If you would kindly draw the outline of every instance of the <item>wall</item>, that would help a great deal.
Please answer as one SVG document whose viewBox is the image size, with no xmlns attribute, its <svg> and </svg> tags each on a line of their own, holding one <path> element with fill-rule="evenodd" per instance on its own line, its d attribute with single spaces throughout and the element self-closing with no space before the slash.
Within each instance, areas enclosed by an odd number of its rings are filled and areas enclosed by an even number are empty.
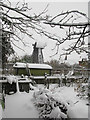
<svg viewBox="0 0 90 120">
<path fill-rule="evenodd" d="M 36 76 L 44 76 L 45 72 L 46 73 L 50 75 L 51 74 L 51 70 L 41 69 L 30 69 L 30 71 L 31 75 Z M 13 74 L 18 75 L 23 75 L 21 74 L 25 75 L 29 75 L 29 71 L 25 71 L 27 70 L 24 68 L 17 68 L 19 69 L 15 69 L 15 73 Z"/>
</svg>

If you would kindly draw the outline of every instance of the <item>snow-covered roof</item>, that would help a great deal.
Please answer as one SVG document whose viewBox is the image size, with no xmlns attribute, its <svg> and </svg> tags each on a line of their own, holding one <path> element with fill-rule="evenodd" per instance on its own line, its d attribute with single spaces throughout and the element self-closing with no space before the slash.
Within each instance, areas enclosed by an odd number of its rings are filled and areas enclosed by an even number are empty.
<svg viewBox="0 0 90 120">
<path fill-rule="evenodd" d="M 45 48 L 46 44 L 47 43 L 39 42 L 41 41 L 37 42 L 36 47 L 37 48 Z"/>
<path fill-rule="evenodd" d="M 12 66 L 15 68 L 27 68 L 25 67 L 31 68 L 44 69 L 52 69 L 52 67 L 51 66 L 47 64 L 43 64 L 31 63 L 25 63 L 17 62 Z"/>
</svg>

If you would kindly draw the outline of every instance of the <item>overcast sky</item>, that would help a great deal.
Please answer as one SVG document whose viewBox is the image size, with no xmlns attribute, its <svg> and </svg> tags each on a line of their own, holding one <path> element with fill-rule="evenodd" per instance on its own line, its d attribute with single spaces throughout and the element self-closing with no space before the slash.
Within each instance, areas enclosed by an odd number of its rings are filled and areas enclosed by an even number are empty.
<svg viewBox="0 0 90 120">
<path fill-rule="evenodd" d="M 32 10 L 31 12 L 34 13 L 39 14 L 47 5 L 48 4 L 49 4 L 48 9 L 47 15 L 48 14 L 52 16 L 53 16 L 62 12 L 62 11 L 73 10 L 78 10 L 87 14 L 88 16 L 88 4 L 87 0 L 85 3 L 85 1 L 81 2 L 74 2 L 76 1 L 72 2 L 43 2 L 45 1 L 41 2 L 39 1 L 37 2 L 34 0 L 36 2 L 28 2 L 29 5 Z M 59 48 L 59 52 L 56 56 L 52 57 L 49 57 L 55 53 L 55 50 L 53 51 L 50 49 L 54 48 L 55 44 L 55 41 L 49 40 L 48 38 L 41 36 L 41 37 L 36 35 L 35 33 L 35 41 L 26 36 L 23 36 L 24 40 L 25 38 L 25 43 L 29 46 L 24 47 L 26 46 L 23 46 L 21 42 L 15 43 L 18 45 L 22 48 L 24 48 L 25 51 L 24 52 L 21 50 L 20 50 L 14 46 L 14 48 L 18 56 L 22 56 L 26 54 L 27 54 L 31 55 L 33 50 L 32 45 L 36 41 L 42 41 L 46 43 L 47 43 L 47 45 L 43 51 L 44 57 L 44 61 L 50 61 L 52 59 L 56 59 L 58 60 L 61 53 L 63 52 L 62 49 L 68 45 L 65 44 L 61 45 L 60 50 Z M 67 63 L 68 61 L 71 65 L 72 64 L 79 62 L 77 61 L 80 60 L 80 56 L 83 57 L 81 58 L 88 56 L 84 53 L 80 55 L 79 55 L 78 55 L 74 53 L 72 53 L 72 54 L 68 56 Z M 58 31 L 55 27 L 55 33 L 58 34 Z M 63 33 L 63 32 L 61 32 L 60 34 L 62 37 Z M 63 62 L 64 61 L 63 57 L 61 61 Z M 27 0 L 26 1 L 27 3 Z"/>
</svg>

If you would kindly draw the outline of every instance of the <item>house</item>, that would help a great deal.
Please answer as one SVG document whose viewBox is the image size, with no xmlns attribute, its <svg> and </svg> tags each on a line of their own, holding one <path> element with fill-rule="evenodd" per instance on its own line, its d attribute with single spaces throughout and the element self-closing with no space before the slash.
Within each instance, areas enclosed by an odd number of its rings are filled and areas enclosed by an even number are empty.
<svg viewBox="0 0 90 120">
<path fill-rule="evenodd" d="M 51 74 L 52 67 L 50 65 L 46 64 L 41 64 L 33 63 L 35 64 L 31 63 L 24 63 L 16 62 L 13 66 L 14 70 L 14 74 L 16 75 L 20 75 L 24 74 L 22 75 L 35 76 L 44 76 L 46 72 L 48 75 L 52 75 Z"/>
<path fill-rule="evenodd" d="M 24 63 L 16 62 L 13 66 L 14 70 L 14 74 L 17 75 L 21 75 L 19 76 L 23 75 L 27 75 L 31 77 L 30 78 L 36 82 L 38 84 L 43 84 L 45 79 L 45 72 L 47 75 L 47 80 L 49 80 L 51 84 L 52 83 L 57 83 L 58 81 L 58 77 L 56 77 L 51 75 L 52 67 L 50 65 L 46 64 L 31 63 Z"/>
</svg>

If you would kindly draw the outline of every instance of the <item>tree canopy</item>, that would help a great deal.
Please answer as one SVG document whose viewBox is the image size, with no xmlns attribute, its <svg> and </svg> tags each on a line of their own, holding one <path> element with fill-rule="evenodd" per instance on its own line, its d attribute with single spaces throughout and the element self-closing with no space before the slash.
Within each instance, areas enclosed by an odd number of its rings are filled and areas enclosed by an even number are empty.
<svg viewBox="0 0 90 120">
<path fill-rule="evenodd" d="M 55 48 L 57 48 L 56 53 L 55 53 L 56 55 L 59 51 L 59 46 L 67 41 L 73 41 L 73 42 L 69 47 L 64 49 L 65 53 L 62 55 L 68 55 L 74 51 L 75 51 L 79 54 L 82 52 L 90 53 L 89 52 L 87 48 L 87 44 L 85 40 L 87 39 L 84 39 L 90 35 L 90 29 L 88 29 L 88 26 L 90 26 L 90 22 L 89 19 L 86 14 L 81 12 L 77 10 L 71 10 L 63 12 L 54 16 L 50 16 L 47 11 L 48 9 L 48 5 L 38 14 L 30 14 L 31 8 L 28 7 L 28 3 L 25 3 L 25 2 L 19 5 L 19 1 L 16 5 L 13 6 L 11 2 L 9 0 L 3 1 L 5 0 L 1 0 L 0 3 L 1 14 L 0 19 L 2 23 L 2 29 L 1 27 L 2 33 L 2 35 L 5 35 L 10 37 L 9 42 L 6 36 L 6 40 L 10 43 L 8 47 L 7 48 L 9 53 L 13 53 L 15 51 L 8 49 L 9 48 L 11 48 L 12 50 L 11 43 L 15 45 L 14 41 L 18 41 L 18 40 L 22 41 L 23 44 L 25 44 L 21 36 L 25 34 L 29 36 L 33 40 L 35 36 L 34 35 L 31 31 L 33 30 L 36 34 L 41 35 L 43 35 L 52 40 L 56 41 L 56 45 Z M 48 32 L 45 28 L 45 26 L 51 27 L 53 30 L 56 26 L 57 27 L 61 30 L 64 30 L 65 34 L 65 36 L 61 36 Z M 23 49 L 19 47 L 21 46 L 16 46 L 20 49 Z M 83 17 L 85 20 L 86 21 L 82 21 Z M 79 17 L 81 21 L 78 21 L 79 19 Z M 2 41 L 4 37 L 2 36 L 2 37 Z"/>
</svg>

